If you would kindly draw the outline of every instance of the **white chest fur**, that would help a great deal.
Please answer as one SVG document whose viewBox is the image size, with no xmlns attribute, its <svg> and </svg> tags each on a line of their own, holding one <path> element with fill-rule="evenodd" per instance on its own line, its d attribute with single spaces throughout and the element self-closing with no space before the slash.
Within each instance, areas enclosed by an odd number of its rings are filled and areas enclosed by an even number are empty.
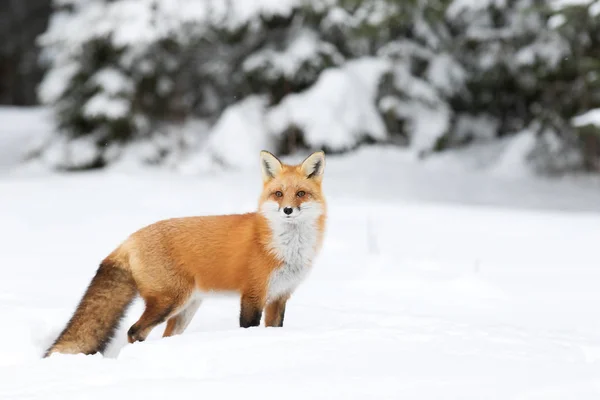
<svg viewBox="0 0 600 400">
<path fill-rule="evenodd" d="M 272 239 L 271 250 L 283 263 L 279 268 L 273 271 L 270 277 L 268 290 L 267 301 L 273 300 L 282 295 L 287 293 L 291 293 L 308 275 L 317 252 L 317 247 L 320 233 L 317 226 L 317 222 L 316 218 L 307 218 L 296 223 L 290 223 L 282 221 L 278 215 L 278 218 L 269 219 L 270 226 L 273 234 Z"/>
</svg>

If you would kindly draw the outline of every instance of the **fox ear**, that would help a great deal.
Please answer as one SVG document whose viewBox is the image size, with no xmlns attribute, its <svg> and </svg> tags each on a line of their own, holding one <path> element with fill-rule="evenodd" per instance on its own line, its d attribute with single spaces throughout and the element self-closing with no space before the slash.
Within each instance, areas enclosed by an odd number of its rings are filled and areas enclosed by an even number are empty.
<svg viewBox="0 0 600 400">
<path fill-rule="evenodd" d="M 260 152 L 261 167 L 263 179 L 266 182 L 276 177 L 281 171 L 283 167 L 281 161 L 271 153 L 264 150 Z"/>
<path fill-rule="evenodd" d="M 321 179 L 324 172 L 325 164 L 325 155 L 323 151 L 317 151 L 312 154 L 303 161 L 301 165 L 301 169 L 305 176 L 310 179 Z"/>
</svg>

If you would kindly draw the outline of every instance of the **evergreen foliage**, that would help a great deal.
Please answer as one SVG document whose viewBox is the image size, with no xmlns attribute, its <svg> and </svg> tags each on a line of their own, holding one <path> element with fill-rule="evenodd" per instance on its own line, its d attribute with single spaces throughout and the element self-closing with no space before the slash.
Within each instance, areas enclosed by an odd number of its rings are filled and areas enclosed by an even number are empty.
<svg viewBox="0 0 600 400">
<path fill-rule="evenodd" d="M 576 169 L 599 170 L 600 123 L 575 118 L 600 107 L 600 2 L 556 0 L 305 0 L 228 2 L 220 0 L 56 0 L 57 8 L 47 32 L 39 39 L 51 67 L 39 89 L 40 98 L 52 107 L 57 121 L 57 135 L 39 152 L 57 168 L 74 169 L 101 167 L 123 157 L 136 144 L 145 143 L 156 149 L 151 157 L 140 156 L 141 161 L 161 163 L 177 154 L 201 154 L 214 162 L 211 146 L 236 146 L 236 134 L 245 143 L 244 123 L 253 123 L 252 134 L 261 144 L 281 153 L 291 153 L 305 147 L 347 152 L 366 141 L 387 142 L 410 148 L 421 156 L 455 147 L 528 133 L 535 137 L 534 144 L 522 152 L 539 172 L 557 172 Z M 191 121 L 201 121 L 205 129 L 182 134 Z M 238 133 L 222 133 L 223 127 L 240 126 Z M 224 163 L 236 166 L 232 159 Z"/>
</svg>

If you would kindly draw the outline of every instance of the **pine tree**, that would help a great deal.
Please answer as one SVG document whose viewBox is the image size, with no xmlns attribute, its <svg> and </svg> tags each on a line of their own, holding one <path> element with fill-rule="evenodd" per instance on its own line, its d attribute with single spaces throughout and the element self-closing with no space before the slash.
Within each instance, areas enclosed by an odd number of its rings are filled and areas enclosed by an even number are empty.
<svg viewBox="0 0 600 400">
<path fill-rule="evenodd" d="M 244 142 L 235 154 L 254 150 L 251 139 L 284 155 L 306 148 L 339 152 L 350 151 L 365 142 L 390 142 L 410 148 L 422 156 L 477 142 L 485 142 L 522 134 L 532 135 L 534 146 L 522 150 L 537 171 L 598 170 L 600 155 L 600 136 L 596 124 L 577 124 L 573 118 L 600 107 L 599 74 L 600 6 L 596 0 L 557 3 L 549 0 L 325 0 L 292 0 L 280 4 L 258 1 L 243 3 L 218 0 L 144 0 L 139 2 L 96 0 L 62 0 L 46 34 L 40 40 L 51 67 L 40 88 L 40 98 L 54 110 L 58 132 L 40 153 L 56 168 L 71 169 L 102 167 L 141 145 L 150 150 L 136 156 L 143 162 L 164 163 L 195 151 L 223 165 L 233 164 L 216 148 Z M 189 125 L 203 128 L 191 134 L 185 129 Z M 239 128 L 252 123 L 252 129 Z"/>
</svg>

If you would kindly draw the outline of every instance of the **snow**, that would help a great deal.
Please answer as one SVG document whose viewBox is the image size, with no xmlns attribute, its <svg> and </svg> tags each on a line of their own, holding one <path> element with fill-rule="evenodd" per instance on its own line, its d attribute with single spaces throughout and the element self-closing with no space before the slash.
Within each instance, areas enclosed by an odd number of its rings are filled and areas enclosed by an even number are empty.
<svg viewBox="0 0 600 400">
<path fill-rule="evenodd" d="M 100 70 L 91 78 L 91 82 L 99 87 L 106 93 L 112 95 L 116 95 L 123 92 L 126 93 L 130 93 L 134 90 L 131 80 L 123 73 L 115 68 L 108 67 Z"/>
<path fill-rule="evenodd" d="M 294 8 L 301 6 L 302 0 L 269 0 L 238 2 L 225 2 L 221 0 L 123 0 L 107 3 L 96 0 L 86 2 L 72 2 L 74 13 L 62 12 L 56 13 L 51 19 L 49 29 L 40 38 L 41 43 L 67 47 L 68 52 L 70 45 L 84 43 L 93 38 L 102 38 L 109 37 L 113 45 L 118 48 L 133 46 L 143 47 L 169 36 L 183 32 L 182 27 L 191 22 L 199 27 L 215 24 L 232 30 L 236 30 L 259 16 L 288 16 Z"/>
<path fill-rule="evenodd" d="M 222 19 L 228 18 L 231 29 L 235 29 L 260 15 L 269 16 L 277 16 L 286 17 L 290 15 L 293 9 L 302 5 L 303 0 L 267 0 L 253 1 L 231 2 L 225 2 L 218 0 L 208 1 L 209 7 L 212 11 L 221 7 L 222 11 Z M 223 4 L 227 4 L 227 7 L 223 7 Z"/>
<path fill-rule="evenodd" d="M 447 103 L 443 101 L 437 89 L 426 80 L 416 77 L 412 74 L 409 63 L 397 63 L 394 68 L 394 87 L 402 93 L 403 97 L 393 96 L 385 96 L 380 101 L 380 108 L 385 112 L 393 111 L 394 115 L 405 121 L 407 125 L 407 131 L 410 136 L 410 146 L 417 153 L 422 153 L 430 151 L 434 148 L 437 140 L 448 131 L 452 112 Z M 440 71 L 435 68 L 432 73 L 436 74 Z"/>
<path fill-rule="evenodd" d="M 539 58 L 541 62 L 554 68 L 563 58 L 569 54 L 569 50 L 568 43 L 558 36 L 550 36 L 546 35 L 531 44 L 520 49 L 516 54 L 516 65 L 533 65 Z"/>
<path fill-rule="evenodd" d="M 341 26 L 349 24 L 353 19 L 351 15 L 345 10 L 341 7 L 337 6 L 339 7 L 334 7 L 329 9 L 323 21 L 323 26 L 326 28 L 331 28 L 337 26 Z"/>
<path fill-rule="evenodd" d="M 349 61 L 339 68 L 330 68 L 323 71 L 315 84 L 303 92 L 286 96 L 280 104 L 270 109 L 267 115 L 269 130 L 275 134 L 280 134 L 294 125 L 302 130 L 306 143 L 315 147 L 326 146 L 333 150 L 341 150 L 353 147 L 365 136 L 381 140 L 386 138 L 386 130 L 375 104 L 375 98 L 380 78 L 389 68 L 389 63 L 382 59 L 368 57 Z"/>
<path fill-rule="evenodd" d="M 406 102 L 400 101 L 397 105 L 397 113 L 408 119 L 411 138 L 411 147 L 418 152 L 425 152 L 429 151 L 435 146 L 436 140 L 447 132 L 449 125 L 451 114 L 450 109 L 444 104 L 440 104 L 438 108 L 433 108 L 419 102 Z"/>
<path fill-rule="evenodd" d="M 571 7 L 587 7 L 590 17 L 594 18 L 600 15 L 600 2 L 596 0 L 551 0 L 550 4 L 553 10 L 561 12 L 564 9 Z"/>
<path fill-rule="evenodd" d="M 245 71 L 250 71 L 262 69 L 267 69 L 265 75 L 270 79 L 275 80 L 281 76 L 291 79 L 297 76 L 304 63 L 318 63 L 320 53 L 327 54 L 341 63 L 341 57 L 333 45 L 321 41 L 315 33 L 309 30 L 302 30 L 293 36 L 292 40 L 284 51 L 279 51 L 269 48 L 254 53 L 245 61 L 243 66 Z"/>
<path fill-rule="evenodd" d="M 224 297 L 204 302 L 185 334 L 162 340 L 160 325 L 144 343 L 126 344 L 125 333 L 143 309 L 139 299 L 130 310 L 106 356 L 40 356 L 68 320 L 100 260 L 131 232 L 148 223 L 167 217 L 253 211 L 261 187 L 258 154 L 234 154 L 249 164 L 237 171 L 201 173 L 192 176 L 152 169 L 131 171 L 120 169 L 64 175 L 18 168 L 0 173 L 0 238 L 6 245 L 0 255 L 0 318 L 11 326 L 0 333 L 0 399 L 105 399 L 187 397 L 193 392 L 209 398 L 374 399 L 386 398 L 453 399 L 596 399 L 600 394 L 600 321 L 595 316 L 600 295 L 598 291 L 597 244 L 600 238 L 600 183 L 591 181 L 535 179 L 524 171 L 521 154 L 529 148 L 531 135 L 526 132 L 509 140 L 495 162 L 478 169 L 461 165 L 468 156 L 450 152 L 415 163 L 410 151 L 384 146 L 365 147 L 345 156 L 328 156 L 324 185 L 329 207 L 328 229 L 323 248 L 310 275 L 288 303 L 284 328 L 238 328 L 238 300 Z M 25 136 L 30 141 L 47 129 L 44 109 L 21 110 L 0 108 L 2 121 L 9 121 L 0 132 L 0 164 L 7 164 Z M 262 98 L 253 98 L 235 105 L 220 121 L 212 143 L 226 155 L 228 131 L 242 129 L 251 137 L 264 111 Z M 474 118 L 466 122 L 484 127 L 486 120 Z M 297 163 L 306 155 L 300 154 L 283 160 Z M 489 161 L 489 152 L 479 154 Z"/>
<path fill-rule="evenodd" d="M 596 0 L 553 0 L 549 3 L 554 10 L 559 11 L 569 7 L 588 7 L 588 13 L 592 18 L 600 15 L 600 2 Z"/>
<path fill-rule="evenodd" d="M 432 58 L 431 62 L 427 71 L 427 77 L 429 82 L 443 91 L 443 93 L 450 96 L 456 94 L 459 90 L 463 88 L 467 77 L 466 71 L 460 65 L 457 61 L 453 59 L 451 55 L 445 53 L 441 53 Z"/>
<path fill-rule="evenodd" d="M 574 126 L 580 127 L 588 125 L 592 125 L 600 128 L 600 108 L 596 108 L 598 109 L 593 109 L 586 112 L 577 116 L 572 119 Z"/>
<path fill-rule="evenodd" d="M 70 140 L 60 139 L 54 139 L 43 154 L 43 158 L 44 162 L 56 168 L 85 168 L 95 163 L 100 156 L 100 151 L 96 144 L 94 135 L 90 135 Z"/>
<path fill-rule="evenodd" d="M 83 108 L 83 114 L 86 116 L 91 118 L 104 117 L 108 119 L 115 119 L 124 118 L 128 116 L 130 109 L 130 102 L 126 99 L 111 96 L 103 92 L 99 92 L 90 98 L 85 104 Z"/>
<path fill-rule="evenodd" d="M 272 150 L 273 145 L 272 140 L 268 135 L 264 120 L 265 116 L 267 101 L 263 96 L 251 96 L 227 108 L 223 113 L 215 125 L 208 133 L 208 139 L 199 152 L 188 159 L 180 167 L 181 172 L 192 173 L 213 169 L 215 163 L 230 167 L 241 168 L 253 166 L 257 164 L 256 155 L 263 149 Z"/>
<path fill-rule="evenodd" d="M 0 173 L 12 168 L 19 163 L 26 157 L 32 146 L 44 140 L 51 122 L 51 116 L 48 109 L 41 107 L 22 108 L 18 107 L 8 107 L 4 106 L 0 108 L 0 143 Z"/>
<path fill-rule="evenodd" d="M 454 137 L 460 140 L 462 140 L 469 137 L 485 141 L 492 141 L 496 137 L 498 126 L 498 121 L 492 117 L 485 114 L 475 115 L 462 114 L 457 116 L 456 120 L 456 124 Z"/>
<path fill-rule="evenodd" d="M 380 55 L 390 57 L 393 61 L 392 73 L 393 81 L 391 92 L 383 95 L 379 102 L 379 109 L 386 114 L 391 115 L 404 122 L 406 133 L 410 139 L 410 146 L 416 154 L 424 154 L 432 151 L 435 147 L 439 138 L 450 132 L 453 113 L 446 98 L 459 94 L 465 88 L 466 72 L 456 60 L 449 54 L 442 52 L 436 53 L 411 41 L 397 41 L 387 45 L 380 51 Z M 427 69 L 422 76 L 417 76 L 414 72 L 414 63 L 428 61 Z M 390 88 L 385 88 L 384 92 L 390 92 Z"/>
<path fill-rule="evenodd" d="M 324 247 L 311 274 L 288 303 L 284 328 L 238 328 L 238 300 L 225 298 L 204 302 L 184 335 L 162 340 L 159 326 L 145 343 L 126 344 L 125 332 L 141 313 L 141 302 L 134 303 L 106 356 L 56 356 L 40 361 L 41 354 L 64 326 L 101 259 L 132 231 L 158 219 L 176 216 L 250 211 L 255 208 L 261 185 L 259 163 L 242 171 L 189 177 L 162 171 L 111 171 L 65 175 L 16 171 L 0 176 L 0 239 L 7 243 L 0 255 L 0 317 L 11 325 L 0 333 L 0 399 L 149 399 L 189 397 L 191 392 L 208 398 L 373 399 L 396 398 L 443 399 L 596 399 L 600 393 L 600 321 L 597 317 L 598 291 L 597 243 L 600 239 L 600 189 L 573 181 L 499 180 L 487 176 L 416 165 L 395 148 L 368 147 L 344 157 L 328 156 L 324 183 L 330 214 Z"/>
<path fill-rule="evenodd" d="M 106 61 L 113 66 L 97 72 L 88 81 L 105 92 L 104 97 L 91 99 L 84 112 L 88 117 L 101 116 L 118 119 L 129 109 L 124 100 L 107 98 L 105 94 L 112 95 L 118 92 L 132 93 L 133 83 L 132 69 L 139 64 L 140 72 L 151 72 L 154 65 L 145 63 L 153 45 L 162 40 L 168 38 L 184 48 L 192 41 L 197 40 L 212 28 L 236 30 L 253 21 L 258 21 L 261 16 L 288 16 L 305 2 L 301 0 L 269 0 L 238 2 L 215 0 L 124 0 L 107 2 L 99 0 L 82 1 L 60 0 L 67 8 L 52 15 L 47 31 L 40 35 L 38 41 L 50 66 L 40 86 L 40 98 L 44 104 L 54 105 L 67 89 L 76 75 L 81 79 L 88 79 L 90 61 L 86 59 L 90 42 L 99 42 L 113 49 L 115 57 Z M 159 91 L 163 93 L 170 90 L 172 82 L 159 82 Z M 99 109 L 104 105 L 109 108 L 105 110 Z M 167 65 L 169 60 L 160 59 Z M 69 108 L 78 106 L 67 104 Z"/>
<path fill-rule="evenodd" d="M 564 25 L 567 21 L 566 17 L 565 16 L 561 14 L 551 16 L 548 20 L 548 27 L 551 29 L 557 29 Z"/>
<path fill-rule="evenodd" d="M 487 8 L 491 6 L 497 6 L 501 7 L 505 5 L 505 0 L 453 0 L 446 10 L 446 14 L 449 18 L 454 19 L 458 17 L 461 13 L 469 11 L 470 12 L 485 10 Z"/>
<path fill-rule="evenodd" d="M 64 65 L 56 66 L 48 71 L 38 88 L 38 94 L 42 102 L 47 103 L 52 103 L 58 100 L 64 93 L 67 89 L 69 82 L 76 74 L 79 68 L 76 63 L 69 63 Z"/>
<path fill-rule="evenodd" d="M 508 147 L 504 152 L 492 170 L 492 173 L 498 176 L 513 177 L 517 177 L 530 172 L 527 168 L 528 161 L 528 157 L 534 149 L 536 142 L 536 133 L 532 131 L 526 130 L 519 133 L 509 139 Z"/>
<path fill-rule="evenodd" d="M 591 4 L 592 3 L 596 2 L 596 0 L 551 0 L 550 2 L 551 6 L 555 9 L 561 9 L 566 7 L 577 6 L 587 6 Z"/>
</svg>

